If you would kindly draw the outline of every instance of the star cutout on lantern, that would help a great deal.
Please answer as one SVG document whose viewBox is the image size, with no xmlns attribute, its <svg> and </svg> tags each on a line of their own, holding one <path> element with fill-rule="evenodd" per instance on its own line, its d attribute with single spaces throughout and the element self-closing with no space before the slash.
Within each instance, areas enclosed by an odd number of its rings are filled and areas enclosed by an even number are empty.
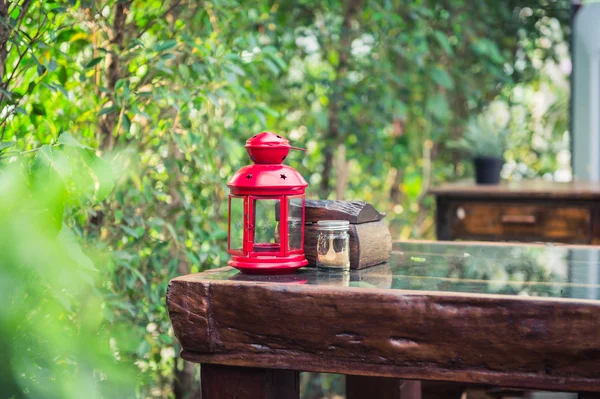
<svg viewBox="0 0 600 399">
<path fill-rule="evenodd" d="M 241 228 L 242 226 L 242 222 L 241 220 L 237 220 L 236 224 L 235 224 L 237 228 Z"/>
<path fill-rule="evenodd" d="M 248 179 L 252 178 L 252 174 L 249 174 L 245 177 Z"/>
<path fill-rule="evenodd" d="M 284 179 L 284 180 L 288 177 L 284 174 L 280 174 L 280 178 Z"/>
<path fill-rule="evenodd" d="M 293 229 L 298 228 L 299 222 L 296 220 L 292 220 L 290 226 Z"/>
</svg>

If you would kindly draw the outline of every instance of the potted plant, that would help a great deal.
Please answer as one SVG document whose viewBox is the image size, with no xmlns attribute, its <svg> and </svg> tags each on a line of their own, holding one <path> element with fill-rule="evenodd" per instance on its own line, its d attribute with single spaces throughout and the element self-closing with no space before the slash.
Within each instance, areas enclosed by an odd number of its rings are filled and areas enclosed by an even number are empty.
<svg viewBox="0 0 600 399">
<path fill-rule="evenodd" d="M 500 181 L 500 173 L 504 163 L 504 153 L 507 147 L 508 130 L 497 125 L 492 118 L 487 115 L 481 115 L 469 122 L 463 138 L 458 141 L 456 146 L 471 154 L 475 172 L 476 184 L 498 184 Z"/>
</svg>

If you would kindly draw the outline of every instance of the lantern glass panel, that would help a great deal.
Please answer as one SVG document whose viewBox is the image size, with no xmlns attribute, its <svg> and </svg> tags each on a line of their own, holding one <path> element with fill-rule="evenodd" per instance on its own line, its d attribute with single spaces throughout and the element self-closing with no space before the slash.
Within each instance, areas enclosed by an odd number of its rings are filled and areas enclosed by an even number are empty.
<svg viewBox="0 0 600 399">
<path fill-rule="evenodd" d="M 243 249 L 244 215 L 244 199 L 240 197 L 230 197 L 229 212 L 229 250 L 234 251 L 242 251 Z"/>
<path fill-rule="evenodd" d="M 280 200 L 274 199 L 253 199 L 254 231 L 253 252 L 280 252 L 280 227 L 278 221 L 279 210 L 280 204 Z"/>
<path fill-rule="evenodd" d="M 288 198 L 288 250 L 292 251 L 297 250 L 301 250 L 303 247 L 303 242 L 302 227 L 304 223 L 303 218 L 303 206 L 304 198 L 302 197 L 292 197 Z"/>
</svg>

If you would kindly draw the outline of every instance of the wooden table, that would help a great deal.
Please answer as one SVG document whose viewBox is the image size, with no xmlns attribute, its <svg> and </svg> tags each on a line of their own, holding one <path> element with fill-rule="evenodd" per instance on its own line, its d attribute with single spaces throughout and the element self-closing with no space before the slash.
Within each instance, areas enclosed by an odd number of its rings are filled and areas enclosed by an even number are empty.
<svg viewBox="0 0 600 399">
<path fill-rule="evenodd" d="M 472 183 L 460 183 L 446 184 L 432 189 L 428 191 L 435 196 L 437 204 L 436 221 L 437 238 L 441 240 L 465 240 L 551 242 L 586 244 L 600 244 L 600 184 L 583 182 L 569 183 L 558 183 L 539 181 L 523 181 L 493 186 L 476 185 Z"/>
<path fill-rule="evenodd" d="M 406 242 L 395 243 L 390 263 L 344 274 L 329 274 L 306 268 L 287 276 L 248 276 L 228 267 L 176 278 L 170 282 L 167 297 L 168 308 L 176 336 L 182 347 L 181 357 L 201 364 L 203 398 L 299 398 L 299 371 L 347 374 L 347 398 L 419 398 L 419 383 L 405 380 L 434 380 L 528 389 L 585 392 L 600 392 L 600 322 L 599 247 L 465 243 Z"/>
</svg>

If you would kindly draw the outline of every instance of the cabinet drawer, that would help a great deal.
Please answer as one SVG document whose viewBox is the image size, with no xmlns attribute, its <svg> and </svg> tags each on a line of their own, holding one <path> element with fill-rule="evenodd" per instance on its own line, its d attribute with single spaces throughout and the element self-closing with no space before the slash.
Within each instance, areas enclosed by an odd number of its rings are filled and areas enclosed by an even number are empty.
<svg viewBox="0 0 600 399">
<path fill-rule="evenodd" d="M 530 205 L 503 203 L 489 203 L 467 202 L 454 204 L 449 208 L 450 228 L 454 237 L 459 238 L 497 240 L 550 241 L 569 243 L 590 243 L 591 236 L 590 209 L 570 206 Z"/>
</svg>

